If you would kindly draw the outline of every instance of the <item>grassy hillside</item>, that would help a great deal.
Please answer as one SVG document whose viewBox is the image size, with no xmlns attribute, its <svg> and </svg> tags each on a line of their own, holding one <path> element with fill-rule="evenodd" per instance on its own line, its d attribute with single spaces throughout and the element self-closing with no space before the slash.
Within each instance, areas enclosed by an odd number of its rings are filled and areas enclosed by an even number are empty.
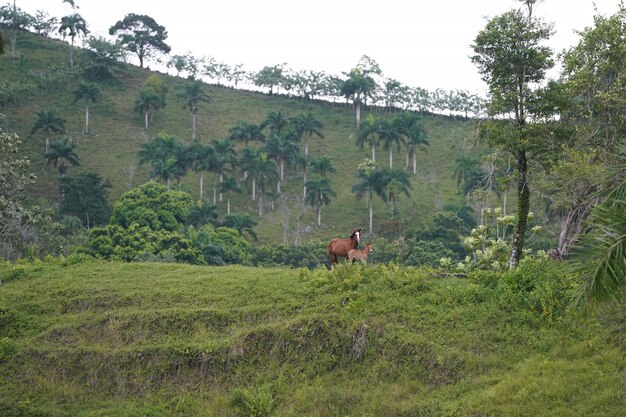
<svg viewBox="0 0 626 417">
<path fill-rule="evenodd" d="M 624 353 L 616 347 L 606 321 L 602 325 L 593 318 L 582 320 L 565 308 L 575 283 L 561 276 L 555 264 L 522 265 L 513 275 L 477 274 L 464 279 L 437 275 L 424 270 L 403 269 L 382 265 L 313 271 L 240 267 L 196 267 L 187 265 L 89 262 L 73 264 L 54 260 L 9 266 L 0 271 L 0 414 L 4 416 L 414 416 L 621 416 L 626 406 L 624 383 Z"/>
<path fill-rule="evenodd" d="M 142 116 L 132 111 L 140 85 L 152 72 L 129 66 L 117 82 L 101 85 L 102 96 L 91 109 L 89 135 L 83 135 L 84 111 L 82 104 L 74 104 L 72 94 L 78 83 L 78 79 L 56 83 L 52 82 L 0 110 L 6 117 L 6 129 L 15 130 L 24 141 L 24 150 L 30 157 L 40 180 L 32 193 L 44 205 L 58 201 L 57 172 L 43 160 L 43 132 L 30 134 L 38 110 L 54 110 L 66 120 L 66 127 L 75 142 L 84 169 L 97 172 L 113 184 L 111 198 L 115 199 L 130 188 L 148 180 L 148 167 L 138 165 L 137 152 L 143 142 L 161 133 L 173 134 L 180 141 L 189 142 L 191 137 L 191 116 L 176 99 L 175 90 L 185 80 L 160 73 L 169 89 L 166 109 L 157 113 L 147 132 L 144 128 Z M 288 116 L 295 116 L 303 112 L 312 112 L 323 124 L 324 139 L 313 139 L 310 148 L 313 155 L 330 157 L 337 169 L 331 184 L 337 195 L 322 211 L 323 227 L 309 232 L 304 239 L 345 235 L 356 225 L 367 226 L 368 212 L 363 201 L 357 202 L 351 188 L 356 182 L 357 165 L 370 155 L 369 150 L 355 147 L 354 114 L 352 108 L 323 102 L 310 102 L 207 85 L 206 90 L 212 98 L 211 103 L 201 105 L 198 117 L 198 137 L 203 142 L 227 137 L 229 130 L 239 121 L 260 123 L 270 111 L 282 111 Z M 452 179 L 456 157 L 470 151 L 463 147 L 473 135 L 473 123 L 459 121 L 442 116 L 428 116 L 422 120 L 428 131 L 431 145 L 427 151 L 418 154 L 419 175 L 412 177 L 413 190 L 410 197 L 401 197 L 399 203 L 401 218 L 405 228 L 414 229 L 422 224 L 429 224 L 432 214 L 445 203 L 462 200 Z M 69 60 L 69 45 L 61 41 L 46 39 L 27 33 L 19 33 L 18 44 L 20 59 L 14 63 L 8 54 L 0 57 L 0 73 L 6 81 L 35 83 L 44 76 L 52 76 L 54 66 L 66 65 Z M 262 242 L 282 243 L 284 234 L 279 219 L 285 215 L 275 206 L 256 228 Z M 388 228 L 389 206 L 375 199 L 375 232 Z M 283 189 L 292 195 L 301 195 L 302 174 L 291 171 L 289 181 Z M 256 212 L 256 207 L 245 191 L 235 202 L 236 211 Z M 198 196 L 198 177 L 190 173 L 183 183 L 194 195 Z M 381 166 L 388 166 L 388 152 L 379 149 L 376 157 Z M 404 166 L 404 152 L 395 152 L 394 167 Z M 314 223 L 314 211 L 308 207 L 304 220 L 309 225 Z M 213 178 L 207 178 L 205 192 L 209 194 Z M 221 214 L 226 213 L 225 202 L 218 205 Z"/>
</svg>

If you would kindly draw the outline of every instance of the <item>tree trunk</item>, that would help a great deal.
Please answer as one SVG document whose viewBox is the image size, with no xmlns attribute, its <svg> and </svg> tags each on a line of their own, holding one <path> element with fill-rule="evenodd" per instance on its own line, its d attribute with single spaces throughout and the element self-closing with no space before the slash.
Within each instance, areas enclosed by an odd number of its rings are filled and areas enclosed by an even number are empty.
<svg viewBox="0 0 626 417">
<path fill-rule="evenodd" d="M 192 109 L 192 139 L 195 139 L 196 137 L 196 108 Z"/>
<path fill-rule="evenodd" d="M 147 108 L 146 109 L 144 114 L 145 122 L 145 129 L 148 130 L 149 123 L 149 119 L 148 114 L 149 112 Z"/>
<path fill-rule="evenodd" d="M 375 145 L 376 144 L 372 143 L 371 148 L 372 161 L 376 162 L 375 161 Z"/>
<path fill-rule="evenodd" d="M 86 106 L 85 111 L 85 134 L 88 134 L 89 130 L 89 106 Z"/>
<path fill-rule="evenodd" d="M 256 201 L 256 180 L 253 176 L 252 181 L 252 200 L 255 201 Z"/>
<path fill-rule="evenodd" d="M 230 215 L 231 213 L 230 206 L 231 208 L 230 199 L 230 193 L 227 198 L 227 215 Z"/>
<path fill-rule="evenodd" d="M 514 269 L 518 266 L 523 250 L 529 210 L 529 198 L 530 196 L 527 176 L 528 172 L 527 160 L 525 151 L 521 150 L 518 154 L 518 219 L 513 241 L 512 250 L 509 262 L 509 268 Z"/>
<path fill-rule="evenodd" d="M 307 189 L 306 185 L 307 181 L 307 171 L 305 168 L 303 175 L 304 179 L 303 192 L 303 198 L 305 198 L 306 200 Z"/>
<path fill-rule="evenodd" d="M 372 198 L 371 191 L 368 195 L 369 213 L 369 230 L 371 236 L 373 233 L 373 213 Z"/>
<path fill-rule="evenodd" d="M 220 202 L 224 201 L 223 200 L 222 186 L 223 182 L 223 172 L 220 172 L 219 185 L 220 183 L 219 201 Z"/>
<path fill-rule="evenodd" d="M 392 169 L 393 167 L 393 152 L 391 147 L 390 146 L 389 155 L 389 168 Z"/>
<path fill-rule="evenodd" d="M 200 182 L 199 195 L 199 199 L 202 200 L 203 196 L 204 177 L 204 175 L 202 171 L 200 173 Z"/>
<path fill-rule="evenodd" d="M 413 168 L 413 173 L 415 176 L 416 172 L 416 152 L 414 151 L 412 156 Z"/>
<path fill-rule="evenodd" d="M 260 189 L 259 191 L 258 206 L 259 219 L 263 217 L 264 206 L 263 199 L 263 193 Z"/>
<path fill-rule="evenodd" d="M 356 117 L 356 125 L 357 131 L 360 127 L 361 111 L 361 105 L 360 103 L 356 103 L 355 105 Z"/>
<path fill-rule="evenodd" d="M 321 226 L 321 212 L 322 204 L 320 203 L 318 203 L 317 208 L 317 225 L 318 227 Z"/>
</svg>

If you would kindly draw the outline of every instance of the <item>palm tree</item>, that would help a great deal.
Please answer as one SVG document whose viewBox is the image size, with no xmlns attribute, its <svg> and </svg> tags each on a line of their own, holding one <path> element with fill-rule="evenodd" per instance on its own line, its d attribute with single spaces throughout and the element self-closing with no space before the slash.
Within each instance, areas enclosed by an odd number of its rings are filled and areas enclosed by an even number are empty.
<svg viewBox="0 0 626 417">
<path fill-rule="evenodd" d="M 75 13 L 75 14 L 67 16 L 61 18 L 60 25 L 57 32 L 64 36 L 69 35 L 71 39 L 70 58 L 70 68 L 72 72 L 74 69 L 74 48 L 75 38 L 82 33 L 85 36 L 88 32 L 87 25 L 85 21 L 79 14 Z"/>
<path fill-rule="evenodd" d="M 404 112 L 395 119 L 393 121 L 394 126 L 400 135 L 404 138 L 404 142 L 406 146 L 406 154 L 405 169 L 408 169 L 410 155 L 412 158 L 412 171 L 415 176 L 417 171 L 416 152 L 418 147 L 428 146 L 429 144 L 428 138 L 426 130 L 419 121 L 419 117 L 414 113 L 410 112 Z"/>
<path fill-rule="evenodd" d="M 230 214 L 231 210 L 231 192 L 241 193 L 241 189 L 237 180 L 233 177 L 225 177 L 222 182 L 220 186 L 220 193 L 227 193 L 227 214 Z"/>
<path fill-rule="evenodd" d="M 582 237 L 573 255 L 573 269 L 582 275 L 584 280 L 578 296 L 583 305 L 589 305 L 594 301 L 607 305 L 616 304 L 623 302 L 626 285 L 626 181 L 624 181 L 610 193 L 605 202 L 595 207 L 590 219 L 591 231 Z"/>
<path fill-rule="evenodd" d="M 412 187 L 408 174 L 404 171 L 393 169 L 386 169 L 384 173 L 386 188 L 391 207 L 392 219 L 395 215 L 395 208 L 396 201 L 400 194 L 410 195 L 409 191 Z"/>
<path fill-rule="evenodd" d="M 272 111 L 268 113 L 266 120 L 261 123 L 261 129 L 269 128 L 269 132 L 272 133 L 278 134 L 280 133 L 289 126 L 289 121 L 282 112 L 278 111 L 276 112 Z"/>
<path fill-rule="evenodd" d="M 319 177 L 313 180 L 308 181 L 306 185 L 307 193 L 305 201 L 313 207 L 315 208 L 317 215 L 317 227 L 321 226 L 321 211 L 322 205 L 328 205 L 331 201 L 331 197 L 337 196 L 330 186 L 330 179 Z"/>
<path fill-rule="evenodd" d="M 162 97 L 151 88 L 143 89 L 139 90 L 139 95 L 135 102 L 134 111 L 144 114 L 145 126 L 146 131 L 149 125 L 149 116 L 152 116 L 154 112 L 165 107 L 165 102 Z"/>
<path fill-rule="evenodd" d="M 359 182 L 352 187 L 354 193 L 355 191 L 357 200 L 360 200 L 364 195 L 367 196 L 367 205 L 369 208 L 369 233 L 373 234 L 373 195 L 376 194 L 384 201 L 386 201 L 385 185 L 385 180 L 383 171 L 377 170 L 374 164 L 373 166 L 361 167 L 360 168 L 357 175 Z"/>
<path fill-rule="evenodd" d="M 355 108 L 356 116 L 356 128 L 360 130 L 360 117 L 362 106 L 366 103 L 367 99 L 372 97 L 376 89 L 376 82 L 369 74 L 369 73 L 359 68 L 355 68 L 347 74 L 348 78 L 341 83 L 340 90 L 341 95 L 352 102 Z"/>
<path fill-rule="evenodd" d="M 171 185 L 171 181 L 176 177 L 176 159 L 173 157 L 166 159 L 156 159 L 151 162 L 151 166 L 150 179 L 156 179 L 165 181 L 168 189 L 170 189 Z"/>
<path fill-rule="evenodd" d="M 385 119 L 381 119 L 378 123 L 379 135 L 380 141 L 382 142 L 384 150 L 389 150 L 389 168 L 393 170 L 393 149 L 394 145 L 399 151 L 401 143 L 404 143 L 404 138 L 398 132 L 398 131 L 392 123 Z"/>
<path fill-rule="evenodd" d="M 192 139 L 196 139 L 196 128 L 198 105 L 201 102 L 211 102 L 211 97 L 204 91 L 202 82 L 198 80 L 194 80 L 185 84 L 182 89 L 178 94 L 179 99 L 183 100 L 183 108 L 190 110 L 192 117 Z"/>
<path fill-rule="evenodd" d="M 255 184 L 258 191 L 258 202 L 259 218 L 263 218 L 264 206 L 264 197 L 266 189 L 273 182 L 279 180 L 278 167 L 275 161 L 269 158 L 266 152 L 257 152 L 251 163 L 249 169 L 250 174 L 247 180 L 248 182 L 252 182 L 254 188 Z"/>
<path fill-rule="evenodd" d="M 271 133 L 269 138 L 265 145 L 265 150 L 270 158 L 274 158 L 278 164 L 279 170 L 279 179 L 277 192 L 280 193 L 280 186 L 284 179 L 285 163 L 286 161 L 290 162 L 295 160 L 299 151 L 295 135 L 289 130 L 279 133 Z"/>
<path fill-rule="evenodd" d="M 360 125 L 359 129 L 358 129 L 356 142 L 358 146 L 363 147 L 365 143 L 371 145 L 371 151 L 372 161 L 376 162 L 375 157 L 375 149 L 378 144 L 380 140 L 380 127 L 378 121 L 374 115 L 369 114 L 364 121 L 364 123 Z"/>
<path fill-rule="evenodd" d="M 231 214 L 227 214 L 224 219 L 221 225 L 238 231 L 240 235 L 244 237 L 247 235 L 253 239 L 257 241 L 257 236 L 253 229 L 254 226 L 258 224 L 247 212 L 242 215 L 235 213 Z"/>
<path fill-rule="evenodd" d="M 262 142 L 264 141 L 265 137 L 261 129 L 258 125 L 244 122 L 239 122 L 235 127 L 231 128 L 229 132 L 230 134 L 229 139 L 236 141 L 243 141 L 246 149 L 249 142 L 257 141 Z"/>
<path fill-rule="evenodd" d="M 138 154 L 140 164 L 150 163 L 152 167 L 151 178 L 159 178 L 166 181 L 169 189 L 172 179 L 180 180 L 186 174 L 191 162 L 191 158 L 186 147 L 177 141 L 174 136 L 161 134 L 142 145 Z"/>
<path fill-rule="evenodd" d="M 325 156 L 320 156 L 322 157 L 312 159 L 310 165 L 310 171 L 313 173 L 319 174 L 320 176 L 325 177 L 330 173 L 336 172 L 336 169 L 332 162 L 329 158 Z"/>
<path fill-rule="evenodd" d="M 301 114 L 298 116 L 290 119 L 291 123 L 295 130 L 298 137 L 300 138 L 304 137 L 304 154 L 308 156 L 308 143 L 307 138 L 311 138 L 315 135 L 320 138 L 324 138 L 323 134 L 321 133 L 322 125 L 310 112 L 306 114 Z"/>
<path fill-rule="evenodd" d="M 453 176 L 456 180 L 457 188 L 461 189 L 461 184 L 463 184 L 462 190 L 463 194 L 469 197 L 469 193 L 474 189 L 479 186 L 483 175 L 480 161 L 467 156 L 462 156 L 456 159 L 456 167 Z"/>
<path fill-rule="evenodd" d="M 74 98 L 74 103 L 75 103 L 81 100 L 85 100 L 85 123 L 84 134 L 88 134 L 89 124 L 89 102 L 95 103 L 100 95 L 100 90 L 97 84 L 91 82 L 85 81 L 81 81 L 77 89 L 73 92 Z"/>
<path fill-rule="evenodd" d="M 248 175 L 250 171 L 254 169 L 255 161 L 257 160 L 260 150 L 247 147 L 243 149 L 241 158 L 239 164 L 244 172 L 244 181 L 251 183 L 251 193 L 252 201 L 256 201 L 256 178 L 251 176 L 249 180 Z"/>
<path fill-rule="evenodd" d="M 219 179 L 220 189 L 224 178 L 224 173 L 226 170 L 230 170 L 236 166 L 237 162 L 237 154 L 233 143 L 228 139 L 220 141 L 214 139 L 211 143 L 216 155 L 220 161 L 220 168 L 217 172 L 219 175 Z M 219 196 L 219 201 L 222 202 L 223 200 L 222 194 L 220 191 Z"/>
<path fill-rule="evenodd" d="M 50 145 L 50 149 L 44 156 L 48 165 L 51 161 L 54 167 L 58 169 L 60 175 L 64 175 L 67 171 L 67 167 L 64 163 L 64 160 L 69 162 L 73 166 L 79 166 L 80 164 L 78 155 L 74 151 L 76 144 L 72 143 L 70 138 L 65 137 L 65 138 L 53 141 Z"/>
<path fill-rule="evenodd" d="M 48 111 L 40 111 L 36 113 L 37 118 L 31 130 L 31 134 L 35 134 L 38 130 L 42 130 L 45 134 L 45 139 L 44 154 L 48 152 L 49 142 L 49 132 L 60 133 L 65 133 L 65 128 L 64 126 L 65 120 L 58 116 L 54 110 L 50 110 Z"/>
<path fill-rule="evenodd" d="M 216 159 L 215 150 L 212 146 L 204 145 L 199 142 L 194 140 L 187 149 L 187 154 L 190 164 L 190 168 L 194 171 L 199 173 L 199 199 L 203 200 L 204 178 L 204 173 L 208 171 L 213 171 Z"/>
<path fill-rule="evenodd" d="M 210 225 L 216 226 L 218 222 L 218 216 L 217 207 L 209 203 L 208 200 L 204 200 L 200 199 L 191 209 L 187 218 L 186 223 L 193 226 L 197 229 L 207 224 L 212 224 Z"/>
</svg>

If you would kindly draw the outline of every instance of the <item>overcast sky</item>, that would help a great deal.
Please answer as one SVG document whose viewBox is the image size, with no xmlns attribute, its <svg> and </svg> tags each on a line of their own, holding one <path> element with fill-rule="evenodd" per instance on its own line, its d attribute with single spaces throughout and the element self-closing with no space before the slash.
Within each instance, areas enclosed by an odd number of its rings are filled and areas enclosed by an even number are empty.
<svg viewBox="0 0 626 417">
<path fill-rule="evenodd" d="M 462 89 L 482 94 L 486 89 L 470 59 L 472 44 L 477 34 L 486 24 L 486 20 L 520 5 L 516 0 L 217 0 L 202 1 L 182 0 L 169 1 L 141 0 L 75 0 L 77 11 L 85 20 L 91 33 L 109 38 L 108 29 L 128 13 L 145 14 L 167 29 L 171 53 L 182 55 L 188 52 L 197 57 L 210 56 L 229 65 L 243 64 L 246 71 L 256 71 L 267 65 L 284 63 L 293 70 L 315 70 L 337 75 L 348 71 L 357 64 L 361 56 L 367 55 L 379 64 L 385 77 L 396 79 L 409 86 L 430 89 Z M 593 24 L 594 4 L 600 14 L 611 15 L 617 11 L 619 0 L 540 0 L 535 13 L 553 24 L 556 31 L 550 44 L 556 52 L 576 44 L 578 37 L 575 32 Z M 42 9 L 57 18 L 73 13 L 72 8 L 61 0 L 16 0 L 17 6 L 31 14 Z"/>
</svg>

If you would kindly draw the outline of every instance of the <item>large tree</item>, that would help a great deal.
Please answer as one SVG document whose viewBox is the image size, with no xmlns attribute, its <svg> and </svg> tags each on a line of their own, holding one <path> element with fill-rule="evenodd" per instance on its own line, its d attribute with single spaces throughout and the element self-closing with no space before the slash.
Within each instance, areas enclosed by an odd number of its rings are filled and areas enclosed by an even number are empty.
<svg viewBox="0 0 626 417">
<path fill-rule="evenodd" d="M 511 124 L 513 128 L 500 135 L 494 134 L 489 137 L 493 144 L 511 152 L 517 161 L 518 182 L 517 191 L 518 202 L 517 221 L 509 263 L 510 268 L 517 267 L 523 250 L 530 204 L 529 171 L 529 141 L 536 139 L 529 134 L 527 122 L 533 115 L 527 104 L 528 98 L 532 95 L 534 86 L 544 81 L 547 70 L 553 66 L 552 51 L 543 44 L 552 35 L 552 28 L 533 15 L 535 0 L 523 0 L 524 9 L 509 11 L 490 20 L 485 27 L 477 36 L 472 46 L 475 54 L 471 57 L 489 88 L 489 94 L 492 104 L 490 108 L 493 116 Z M 513 118 L 509 119 L 509 114 L 513 114 Z"/>
<path fill-rule="evenodd" d="M 91 173 L 80 170 L 74 175 L 63 176 L 59 178 L 59 187 L 62 198 L 59 208 L 61 214 L 77 216 L 88 229 L 92 226 L 106 224 L 109 218 L 111 207 L 107 200 L 108 194 L 112 184 L 95 173 Z"/>
<path fill-rule="evenodd" d="M 146 15 L 139 15 L 132 13 L 125 16 L 124 19 L 119 21 L 109 29 L 109 35 L 117 35 L 118 42 L 126 47 L 131 52 L 137 55 L 142 69 L 145 61 L 154 57 L 159 53 L 167 54 L 172 50 L 165 42 L 168 36 L 167 31 L 164 27 L 156 23 L 154 19 Z"/>
<path fill-rule="evenodd" d="M 71 40 L 70 53 L 70 68 L 73 72 L 74 66 L 74 50 L 75 38 L 81 34 L 85 36 L 88 32 L 87 25 L 84 19 L 77 13 L 60 18 L 61 19 L 60 24 L 58 30 L 58 32 L 64 36 L 69 36 Z"/>
</svg>

